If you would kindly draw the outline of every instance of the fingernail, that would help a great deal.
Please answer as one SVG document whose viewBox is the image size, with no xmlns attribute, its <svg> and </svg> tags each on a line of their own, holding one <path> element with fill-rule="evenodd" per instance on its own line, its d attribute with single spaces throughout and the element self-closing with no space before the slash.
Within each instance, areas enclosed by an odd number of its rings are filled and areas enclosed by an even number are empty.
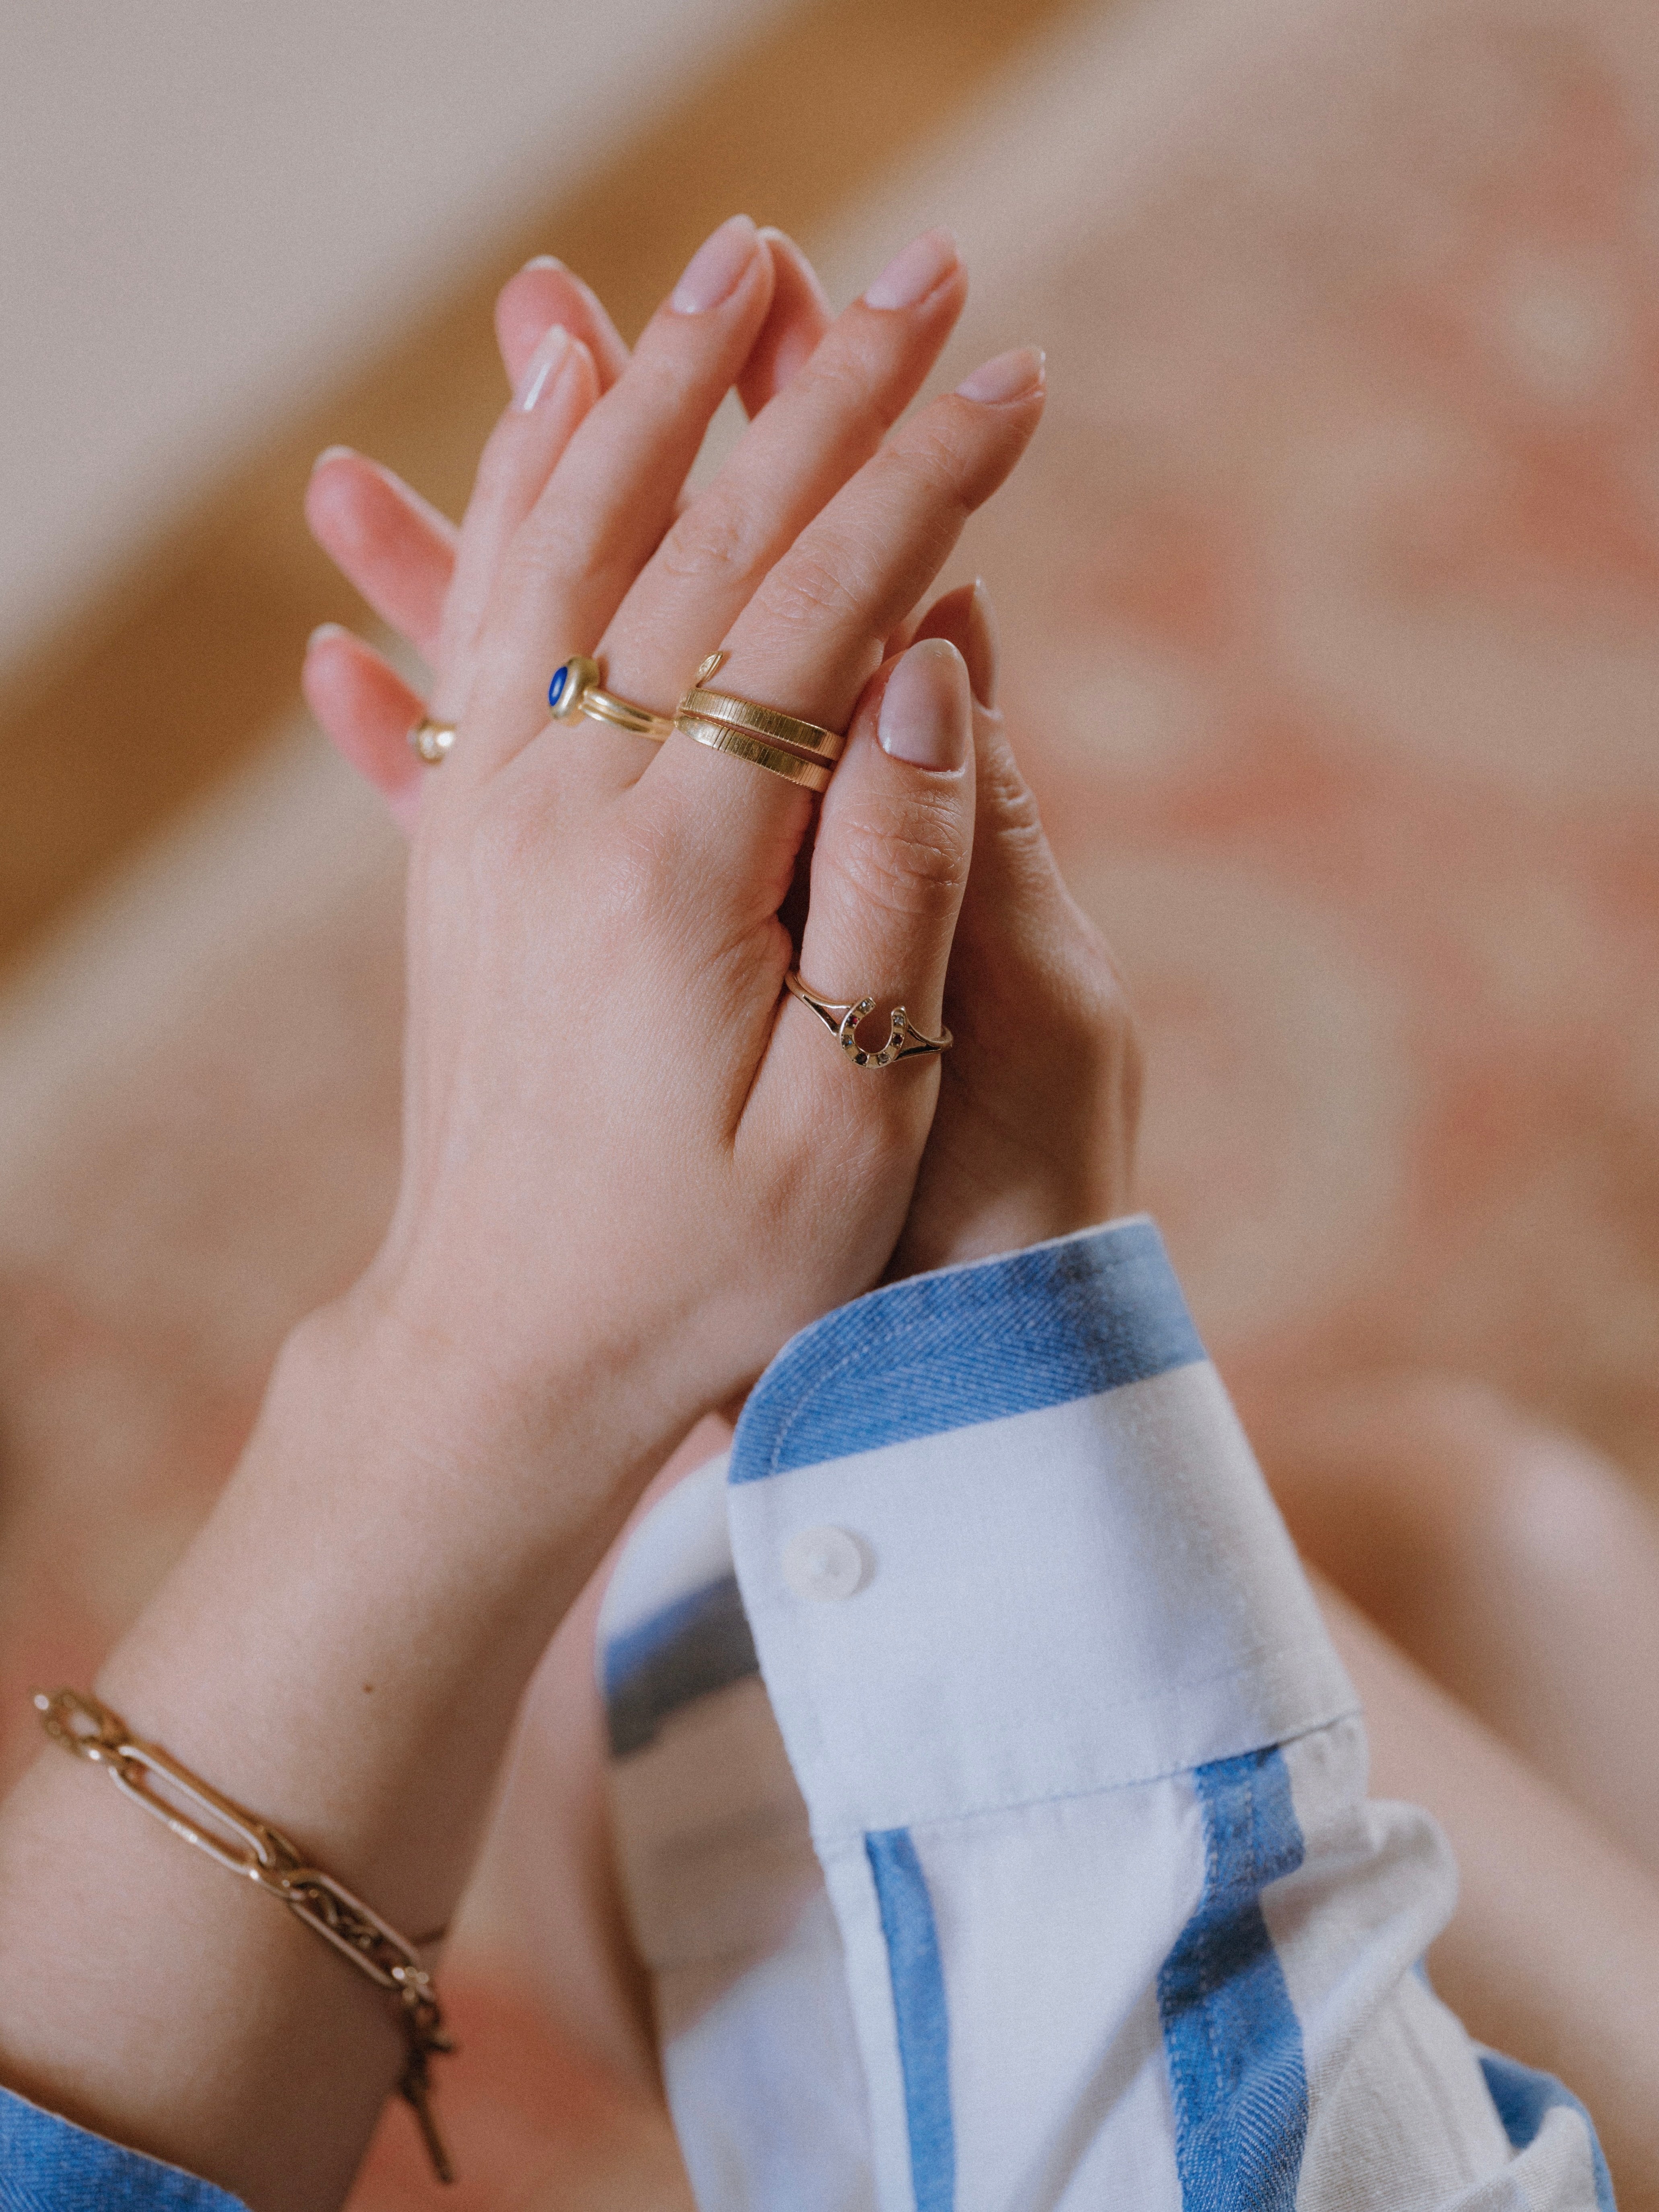
<svg viewBox="0 0 1659 2212">
<path fill-rule="evenodd" d="M 883 694 L 878 726 L 879 743 L 890 757 L 935 772 L 958 769 L 967 761 L 971 746 L 970 709 L 968 676 L 963 656 L 948 640 L 929 638 L 908 649 L 894 668 Z"/>
<path fill-rule="evenodd" d="M 329 463 L 342 458 L 355 458 L 355 450 L 343 444 L 334 444 L 319 453 L 312 465 L 311 474 L 314 474 Z"/>
<path fill-rule="evenodd" d="M 902 249 L 866 289 L 863 303 L 872 308 L 890 311 L 912 307 L 928 296 L 945 279 L 957 264 L 960 256 L 954 234 L 941 226 L 924 233 Z"/>
<path fill-rule="evenodd" d="M 518 411 L 529 413 L 536 405 L 569 352 L 571 343 L 570 334 L 562 325 L 555 324 L 543 335 L 527 363 L 514 402 Z"/>
<path fill-rule="evenodd" d="M 1041 349 L 1028 347 L 1008 351 L 982 364 L 957 387 L 957 395 L 986 404 L 1006 403 L 1043 388 L 1045 379 L 1046 356 Z"/>
<path fill-rule="evenodd" d="M 690 314 L 703 313 L 720 305 L 731 295 L 750 264 L 758 246 L 758 235 L 751 219 L 741 214 L 728 220 L 706 240 L 689 264 L 671 297 L 670 306 L 678 313 Z"/>
<path fill-rule="evenodd" d="M 563 271 L 566 266 L 559 258 L 550 254 L 541 254 L 531 258 L 523 266 L 521 272 L 531 270 L 544 270 Z"/>
<path fill-rule="evenodd" d="M 322 641 L 349 635 L 343 626 L 336 623 L 327 622 L 315 627 L 308 635 L 305 649 L 307 655 Z"/>
<path fill-rule="evenodd" d="M 969 608 L 963 652 L 974 697 L 981 707 L 989 710 L 995 703 L 1000 651 L 997 629 L 990 596 L 982 579 L 975 579 Z"/>
</svg>

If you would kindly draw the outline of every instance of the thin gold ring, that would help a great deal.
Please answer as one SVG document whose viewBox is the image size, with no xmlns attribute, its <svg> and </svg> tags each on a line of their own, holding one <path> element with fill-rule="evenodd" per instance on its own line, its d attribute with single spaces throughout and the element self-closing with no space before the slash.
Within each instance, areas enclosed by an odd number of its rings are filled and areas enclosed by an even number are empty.
<svg viewBox="0 0 1659 2212">
<path fill-rule="evenodd" d="M 555 720 L 568 720 L 583 714 L 661 744 L 674 729 L 674 720 L 603 690 L 599 665 L 589 656 L 574 655 L 556 669 L 548 688 L 548 707 Z"/>
<path fill-rule="evenodd" d="M 442 723 L 423 716 L 413 725 L 407 734 L 410 748 L 424 763 L 434 766 L 441 764 L 449 753 L 457 734 L 456 726 Z"/>
<path fill-rule="evenodd" d="M 845 736 L 786 713 L 738 696 L 701 688 L 728 656 L 722 651 L 710 655 L 698 668 L 693 686 L 679 702 L 678 717 L 697 717 L 738 728 L 772 744 L 799 750 L 830 764 L 838 759 L 846 744 Z"/>
<path fill-rule="evenodd" d="M 829 787 L 830 768 L 800 755 L 766 743 L 744 731 L 682 712 L 674 726 L 700 744 L 743 759 L 783 779 L 814 792 L 822 792 Z"/>
<path fill-rule="evenodd" d="M 856 1032 L 859 1023 L 875 1008 L 875 999 L 867 996 L 855 1002 L 830 1002 L 807 990 L 798 970 L 791 969 L 785 977 L 786 990 L 811 1010 L 834 1035 L 842 1049 L 857 1068 L 882 1069 L 908 1058 L 943 1053 L 953 1044 L 952 1032 L 946 1027 L 939 1037 L 926 1036 L 910 1020 L 903 1006 L 893 1006 L 889 1016 L 889 1035 L 884 1046 L 874 1054 L 859 1045 Z"/>
</svg>

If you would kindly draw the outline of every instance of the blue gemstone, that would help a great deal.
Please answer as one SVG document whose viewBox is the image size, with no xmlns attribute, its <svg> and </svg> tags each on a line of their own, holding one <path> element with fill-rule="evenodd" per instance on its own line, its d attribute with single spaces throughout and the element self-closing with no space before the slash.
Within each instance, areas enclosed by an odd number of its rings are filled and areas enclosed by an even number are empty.
<svg viewBox="0 0 1659 2212">
<path fill-rule="evenodd" d="M 568 663 L 561 666 L 556 672 L 550 683 L 548 696 L 548 702 L 550 709 L 556 712 L 569 678 Z"/>
</svg>

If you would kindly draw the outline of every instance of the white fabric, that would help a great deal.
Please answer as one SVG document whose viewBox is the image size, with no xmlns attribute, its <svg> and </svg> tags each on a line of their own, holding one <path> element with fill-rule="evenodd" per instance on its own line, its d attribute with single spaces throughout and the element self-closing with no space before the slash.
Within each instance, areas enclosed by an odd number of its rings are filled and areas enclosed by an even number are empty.
<svg viewBox="0 0 1659 2212">
<path fill-rule="evenodd" d="M 1139 2212 L 1352 2212 L 1485 2207 L 1590 2212 L 1612 2202 L 1584 2117 L 1544 2084 L 1541 2116 L 1511 2141 L 1474 2048 L 1418 1971 L 1455 1896 L 1449 1853 L 1425 1814 L 1365 1801 L 1364 1729 L 1297 1561 L 1212 1369 L 1182 1342 L 1149 1225 L 1128 1222 L 1010 1263 L 1006 1281 L 975 1270 L 884 1291 L 839 1317 L 828 1346 L 799 1339 L 769 1375 L 732 1461 L 702 1471 L 642 1526 L 617 1577 L 600 1632 L 605 1645 L 735 1570 L 760 1668 L 682 1693 L 662 1676 L 652 1740 L 613 1762 L 619 1847 L 636 1931 L 657 1981 L 669 2096 L 704 2212 L 1078 2212 L 1119 2203 Z M 852 1450 L 836 1451 L 832 1398 L 850 1370 L 878 1395 L 897 1350 L 913 1382 L 921 1359 L 1034 1364 L 1033 1377 L 974 1370 L 974 1403 L 1053 1400 L 873 1446 L 848 1406 Z M 793 1591 L 784 1566 L 793 1539 L 821 1525 L 848 1531 L 866 1561 L 862 1587 L 833 1604 Z M 994 1341 L 974 1350 L 954 1301 L 995 1320 Z M 829 1449 L 796 1461 L 824 1420 Z"/>
</svg>

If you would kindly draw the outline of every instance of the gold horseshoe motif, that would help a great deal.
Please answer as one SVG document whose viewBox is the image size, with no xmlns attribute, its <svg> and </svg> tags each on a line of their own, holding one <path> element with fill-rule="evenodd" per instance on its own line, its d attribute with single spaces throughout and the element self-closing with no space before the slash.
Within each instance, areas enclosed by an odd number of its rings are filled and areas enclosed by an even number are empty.
<svg viewBox="0 0 1659 2212">
<path fill-rule="evenodd" d="M 811 1010 L 833 1035 L 848 1059 L 859 1069 L 884 1069 L 902 1060 L 943 1052 L 954 1042 L 948 1028 L 937 1038 L 928 1037 L 910 1021 L 904 1006 L 893 1006 L 889 1014 L 889 1032 L 883 1048 L 873 1053 L 860 1046 L 856 1033 L 859 1024 L 875 1009 L 875 1000 L 868 995 L 854 1003 L 825 1001 L 806 989 L 798 970 L 791 970 L 785 978 L 787 990 Z"/>
<path fill-rule="evenodd" d="M 893 1008 L 889 1015 L 890 1029 L 886 1042 L 878 1052 L 872 1054 L 860 1047 L 856 1034 L 858 1024 L 874 1009 L 875 1000 L 868 996 L 850 1007 L 836 1028 L 836 1036 L 842 1048 L 858 1067 L 884 1068 L 902 1055 L 902 1048 L 909 1026 L 907 1011 L 902 1006 Z"/>
</svg>

